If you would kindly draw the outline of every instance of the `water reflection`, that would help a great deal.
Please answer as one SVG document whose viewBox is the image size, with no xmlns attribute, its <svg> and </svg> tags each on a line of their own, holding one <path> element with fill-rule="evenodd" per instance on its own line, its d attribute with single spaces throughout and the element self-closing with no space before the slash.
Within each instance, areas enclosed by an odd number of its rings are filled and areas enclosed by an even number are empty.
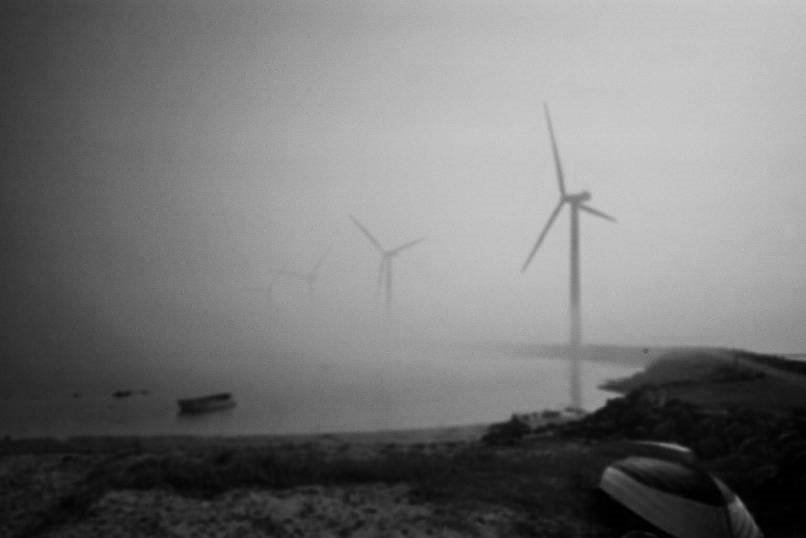
<svg viewBox="0 0 806 538">
<path fill-rule="evenodd" d="M 73 389 L 62 394 L 35 399 L 9 398 L 0 409 L 0 435 L 27 436 L 189 434 L 212 435 L 311 433 L 428 427 L 489 422 L 503 419 L 514 413 L 568 406 L 568 366 L 564 360 L 517 357 L 488 350 L 469 351 L 465 348 L 413 349 L 409 347 L 369 352 L 339 349 L 317 354 L 294 354 L 291 359 L 268 361 L 264 357 L 228 356 L 225 375 L 213 369 L 194 377 L 166 378 L 148 394 L 114 399 L 108 390 L 101 394 L 82 391 L 82 398 L 73 398 Z M 612 363 L 583 363 L 583 399 L 586 410 L 599 407 L 612 395 L 596 388 L 604 380 L 630 375 L 635 369 Z M 193 415 L 180 414 L 177 400 L 190 394 L 209 394 L 225 389 L 232 392 L 237 404 L 234 408 Z"/>
</svg>

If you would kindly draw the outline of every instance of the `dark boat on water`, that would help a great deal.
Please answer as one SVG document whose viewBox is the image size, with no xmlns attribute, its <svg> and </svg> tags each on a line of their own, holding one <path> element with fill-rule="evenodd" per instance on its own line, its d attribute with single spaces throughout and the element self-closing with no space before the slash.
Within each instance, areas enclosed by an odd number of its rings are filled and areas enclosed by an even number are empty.
<svg viewBox="0 0 806 538">
<path fill-rule="evenodd" d="M 230 393 L 219 393 L 206 396 L 193 398 L 181 399 L 177 400 L 180 414 L 197 414 L 223 410 L 234 408 L 236 404 Z"/>
</svg>

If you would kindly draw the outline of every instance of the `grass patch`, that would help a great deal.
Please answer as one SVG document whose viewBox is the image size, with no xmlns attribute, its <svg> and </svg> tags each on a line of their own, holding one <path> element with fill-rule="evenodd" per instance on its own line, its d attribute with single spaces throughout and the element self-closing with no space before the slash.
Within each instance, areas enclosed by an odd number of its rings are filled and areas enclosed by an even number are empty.
<svg viewBox="0 0 806 538">
<path fill-rule="evenodd" d="M 591 518 L 593 490 L 608 459 L 579 443 L 564 441 L 543 441 L 540 445 L 509 448 L 491 447 L 476 443 L 443 445 L 427 451 L 417 447 L 397 446 L 375 451 L 374 455 L 351 458 L 338 451 L 307 449 L 246 448 L 120 455 L 101 462 L 81 484 L 54 504 L 48 514 L 22 535 L 33 537 L 59 525 L 82 518 L 96 500 L 112 489 L 168 490 L 187 497 L 211 498 L 232 489 L 245 488 L 280 489 L 311 485 L 347 485 L 381 483 L 405 483 L 411 486 L 412 501 L 432 504 L 438 519 L 458 531 L 470 533 L 468 519 L 492 506 L 511 515 L 510 525 L 517 536 L 573 536 L 581 523 L 587 526 L 586 536 L 610 536 L 607 529 Z M 534 534 L 535 529 L 543 529 L 542 534 Z"/>
<path fill-rule="evenodd" d="M 802 376 L 806 376 L 806 362 L 800 360 L 796 360 L 774 355 L 761 354 L 752 352 L 739 350 L 734 352 L 737 358 L 758 363 L 767 366 L 783 370 Z"/>
</svg>

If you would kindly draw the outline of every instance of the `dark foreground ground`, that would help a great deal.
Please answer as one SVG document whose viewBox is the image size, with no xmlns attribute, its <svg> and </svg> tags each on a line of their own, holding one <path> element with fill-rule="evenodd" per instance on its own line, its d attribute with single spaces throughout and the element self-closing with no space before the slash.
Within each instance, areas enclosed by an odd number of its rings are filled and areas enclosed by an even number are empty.
<svg viewBox="0 0 806 538">
<path fill-rule="evenodd" d="M 92 439 L 13 441 L 0 443 L 0 537 L 186 536 L 467 536 L 616 537 L 632 523 L 616 515 L 595 489 L 602 471 L 609 463 L 631 452 L 624 439 L 652 439 L 680 442 L 694 448 L 706 466 L 738 492 L 767 536 L 806 536 L 806 402 L 797 389 L 806 377 L 771 362 L 724 352 L 696 355 L 691 352 L 661 358 L 640 377 L 612 385 L 628 395 L 611 400 L 606 407 L 578 421 L 537 426 L 515 419 L 491 427 L 376 435 L 278 439 L 262 438 L 210 438 Z M 787 402 L 769 406 L 747 395 L 767 393 L 771 388 L 786 396 Z"/>
</svg>

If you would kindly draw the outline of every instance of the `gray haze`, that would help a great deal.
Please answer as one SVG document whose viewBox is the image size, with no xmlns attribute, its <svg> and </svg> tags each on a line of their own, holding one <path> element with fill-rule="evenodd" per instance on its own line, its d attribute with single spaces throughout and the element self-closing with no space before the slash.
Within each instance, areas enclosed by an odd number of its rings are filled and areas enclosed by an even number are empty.
<svg viewBox="0 0 806 538">
<path fill-rule="evenodd" d="M 258 351 L 272 342 L 261 327 L 303 334 L 314 326 L 347 336 L 376 318 L 372 295 L 379 257 L 347 218 L 354 213 L 388 248 L 424 235 L 429 239 L 395 260 L 396 312 L 408 334 L 468 341 L 562 342 L 567 338 L 568 222 L 564 214 L 525 275 L 518 270 L 557 199 L 557 189 L 541 102 L 550 104 L 570 191 L 591 190 L 594 206 L 619 218 L 619 225 L 582 217 L 582 293 L 585 341 L 598 343 L 727 345 L 763 351 L 793 352 L 806 350 L 806 242 L 800 237 L 806 221 L 806 37 L 806 7 L 800 3 L 738 2 L 304 2 L 98 1 L 16 2 L 0 7 L 2 230 L 3 361 L 31 376 L 100 368 L 135 369 L 169 357 Z M 276 268 L 306 272 L 331 247 L 317 283 L 315 312 L 310 311 L 304 283 L 282 279 L 274 283 L 276 321 L 267 318 L 267 298 L 251 289 L 269 284 Z"/>
</svg>

